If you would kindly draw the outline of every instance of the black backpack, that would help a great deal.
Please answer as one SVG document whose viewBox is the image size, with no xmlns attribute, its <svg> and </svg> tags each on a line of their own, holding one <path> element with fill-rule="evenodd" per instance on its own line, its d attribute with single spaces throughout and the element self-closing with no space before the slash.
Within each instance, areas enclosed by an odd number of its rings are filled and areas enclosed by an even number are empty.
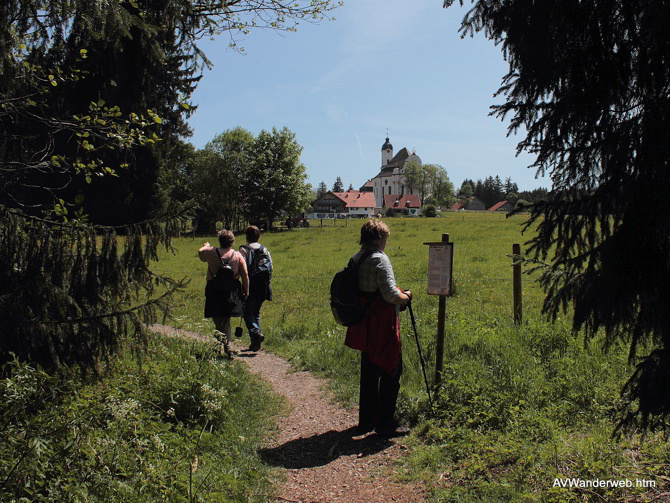
<svg viewBox="0 0 670 503">
<path fill-rule="evenodd" d="M 268 289 L 272 278 L 273 266 L 271 257 L 266 248 L 262 244 L 257 250 L 248 245 L 242 245 L 247 251 L 246 261 L 251 289 L 261 291 L 264 289 Z M 271 298 L 266 299 L 271 301 Z M 271 296 L 271 293 L 267 296 Z"/>
<path fill-rule="evenodd" d="M 330 303 L 332 312 L 336 322 L 345 326 L 351 326 L 360 323 L 365 317 L 368 306 L 360 303 L 358 285 L 358 270 L 360 265 L 366 258 L 372 254 L 376 250 L 368 250 L 355 262 L 353 256 L 346 267 L 342 270 L 336 273 L 331 283 L 330 292 Z"/>
<path fill-rule="evenodd" d="M 230 260 L 226 261 L 223 260 L 217 248 L 215 248 L 217 255 L 223 264 L 218 270 L 211 280 L 209 280 L 208 285 L 212 289 L 224 292 L 232 292 L 237 286 L 237 282 L 230 263 Z"/>
</svg>

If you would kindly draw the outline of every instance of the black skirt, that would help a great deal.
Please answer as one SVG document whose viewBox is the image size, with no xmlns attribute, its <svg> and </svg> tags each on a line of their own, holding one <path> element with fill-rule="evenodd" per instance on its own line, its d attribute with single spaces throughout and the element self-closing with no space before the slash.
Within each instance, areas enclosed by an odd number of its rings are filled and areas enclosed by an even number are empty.
<svg viewBox="0 0 670 503">
<path fill-rule="evenodd" d="M 207 281 L 205 292 L 205 303 L 204 318 L 221 317 L 243 317 L 244 306 L 242 290 L 242 286 L 240 282 L 236 280 L 236 286 L 233 290 L 226 292 L 213 288 L 211 282 Z"/>
</svg>

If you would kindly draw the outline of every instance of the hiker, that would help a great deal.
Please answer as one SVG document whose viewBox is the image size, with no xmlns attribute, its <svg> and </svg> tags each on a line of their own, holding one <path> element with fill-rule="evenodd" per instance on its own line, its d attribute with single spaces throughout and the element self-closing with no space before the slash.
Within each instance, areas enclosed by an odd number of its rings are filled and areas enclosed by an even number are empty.
<svg viewBox="0 0 670 503">
<path fill-rule="evenodd" d="M 212 318 L 215 325 L 214 335 L 223 346 L 226 356 L 230 358 L 232 354 L 230 343 L 232 339 L 231 326 L 231 317 L 242 317 L 244 310 L 244 300 L 249 294 L 249 280 L 246 262 L 240 253 L 232 249 L 235 238 L 230 230 L 224 229 L 218 232 L 219 247 L 214 248 L 207 241 L 198 251 L 199 260 L 207 263 L 207 282 L 205 290 L 205 307 L 204 314 L 205 318 Z M 241 285 L 239 278 L 243 279 Z"/>
<path fill-rule="evenodd" d="M 355 262 L 370 249 L 375 251 L 360 263 L 358 271 L 358 289 L 368 307 L 364 320 L 358 324 L 348 327 L 345 342 L 347 346 L 361 351 L 361 361 L 359 419 L 355 434 L 360 435 L 373 431 L 383 436 L 394 436 L 406 434 L 409 430 L 399 426 L 395 418 L 396 402 L 400 386 L 399 382 L 403 369 L 401 351 L 399 320 L 399 308 L 407 305 L 412 297 L 411 291 L 403 291 L 396 287 L 396 283 L 390 260 L 384 252 L 390 233 L 388 226 L 379 220 L 369 220 L 362 227 L 360 233 L 361 250 L 353 257 Z"/>
<path fill-rule="evenodd" d="M 260 326 L 260 309 L 265 300 L 272 300 L 271 278 L 272 274 L 272 261 L 270 253 L 264 246 L 259 243 L 260 231 L 258 227 L 252 225 L 244 228 L 247 244 L 240 246 L 240 252 L 245 260 L 249 274 L 250 292 L 245 304 L 244 315 L 245 324 L 249 333 L 250 341 L 249 351 L 255 352 L 259 350 L 264 339 Z"/>
</svg>

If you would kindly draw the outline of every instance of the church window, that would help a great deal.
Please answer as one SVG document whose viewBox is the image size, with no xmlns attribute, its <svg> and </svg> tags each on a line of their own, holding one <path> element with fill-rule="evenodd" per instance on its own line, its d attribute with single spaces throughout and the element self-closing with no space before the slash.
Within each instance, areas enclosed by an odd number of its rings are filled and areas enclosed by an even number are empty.
<svg viewBox="0 0 670 503">
<path fill-rule="evenodd" d="M 388 185 L 388 179 L 385 180 L 385 185 Z"/>
</svg>

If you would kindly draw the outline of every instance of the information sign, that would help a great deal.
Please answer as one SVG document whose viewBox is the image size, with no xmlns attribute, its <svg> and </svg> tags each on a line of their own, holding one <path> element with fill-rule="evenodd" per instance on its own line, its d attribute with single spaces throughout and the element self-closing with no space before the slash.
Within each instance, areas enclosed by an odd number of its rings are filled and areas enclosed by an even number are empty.
<svg viewBox="0 0 670 503">
<path fill-rule="evenodd" d="M 429 243 L 428 278 L 428 295 L 440 295 L 447 296 L 451 294 L 453 253 L 453 243 Z"/>
</svg>

